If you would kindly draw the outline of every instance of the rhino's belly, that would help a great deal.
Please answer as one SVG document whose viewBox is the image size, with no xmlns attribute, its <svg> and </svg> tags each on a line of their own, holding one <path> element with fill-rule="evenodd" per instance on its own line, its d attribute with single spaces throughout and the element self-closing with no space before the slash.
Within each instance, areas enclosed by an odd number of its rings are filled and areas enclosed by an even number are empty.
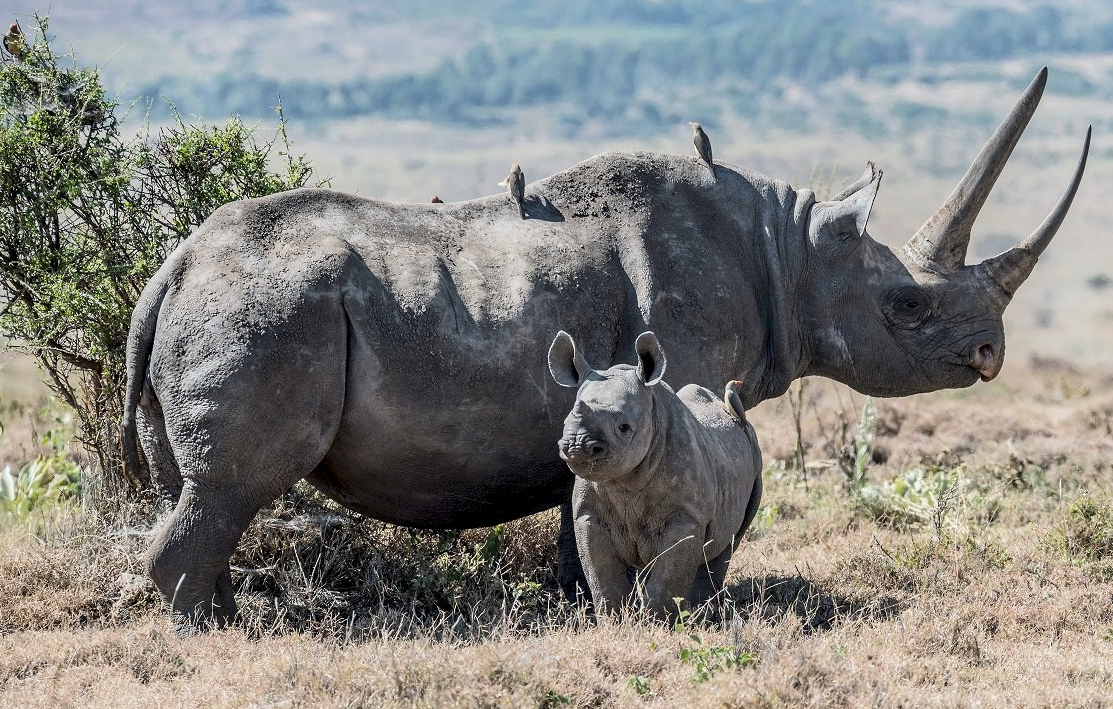
<svg viewBox="0 0 1113 709">
<path fill-rule="evenodd" d="M 525 516 L 557 505 L 564 499 L 572 483 L 572 477 L 567 468 L 555 455 L 550 460 L 510 466 L 493 463 L 486 467 L 454 460 L 439 459 L 431 451 L 428 460 L 394 460 L 381 456 L 359 462 L 346 455 L 332 454 L 307 478 L 312 484 L 333 499 L 352 510 L 386 522 L 408 526 L 434 528 L 462 528 L 488 526 Z"/>
<path fill-rule="evenodd" d="M 553 385 L 540 392 L 528 384 L 530 377 L 486 379 L 484 385 L 471 385 L 466 380 L 424 377 L 420 365 L 411 365 L 409 373 L 422 384 L 379 381 L 377 386 L 349 387 L 349 396 L 335 441 L 310 481 L 343 505 L 378 519 L 408 526 L 460 528 L 492 525 L 557 505 L 569 491 L 574 478 L 557 454 L 566 391 Z M 540 380 L 541 371 L 529 373 L 534 380 Z"/>
</svg>

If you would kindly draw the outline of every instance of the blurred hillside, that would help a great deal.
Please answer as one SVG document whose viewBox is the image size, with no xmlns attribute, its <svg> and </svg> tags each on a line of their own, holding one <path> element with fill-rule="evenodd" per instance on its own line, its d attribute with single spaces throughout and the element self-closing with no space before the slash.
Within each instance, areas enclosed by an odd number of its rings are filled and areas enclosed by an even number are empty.
<svg viewBox="0 0 1113 709">
<path fill-rule="evenodd" d="M 202 0 L 188 4 L 157 0 L 55 0 L 49 11 L 59 46 L 74 45 L 82 62 L 100 64 L 107 83 L 125 103 L 140 98 L 130 113 L 137 124 L 149 109 L 155 123 L 169 116 L 165 95 L 184 116 L 218 121 L 235 112 L 270 126 L 280 99 L 297 149 L 306 152 L 336 188 L 385 199 L 426 202 L 432 193 L 450 201 L 493 193 L 511 161 L 519 161 L 531 182 L 604 150 L 691 151 L 686 120 L 700 120 L 712 135 L 716 157 L 831 194 L 860 172 L 866 159 L 878 160 L 887 175 L 869 227 L 873 235 L 890 246 L 902 243 L 941 203 L 990 133 L 1040 66 L 1051 67 L 1047 94 L 975 230 L 971 259 L 1000 252 L 1037 226 L 1069 179 L 1087 123 L 1095 126 L 1094 146 L 1087 177 L 1059 238 L 1007 313 L 1010 355 L 1037 353 L 1108 362 L 1113 340 L 1113 240 L 1107 238 L 1105 201 L 1113 155 L 1113 5 L 1094 0 L 968 2 L 952 0 L 924 3 L 897 1 L 566 0 L 558 5 L 485 0 L 467 3 L 427 0 L 398 3 L 337 0 L 324 7 L 307 0 Z M 27 28 L 35 2 L 16 0 L 8 5 Z"/>
</svg>

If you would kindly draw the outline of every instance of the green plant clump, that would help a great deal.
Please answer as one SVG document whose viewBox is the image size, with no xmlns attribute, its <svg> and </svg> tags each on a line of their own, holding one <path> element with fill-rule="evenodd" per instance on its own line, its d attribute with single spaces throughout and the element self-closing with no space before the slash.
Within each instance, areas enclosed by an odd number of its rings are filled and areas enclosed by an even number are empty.
<svg viewBox="0 0 1113 709">
<path fill-rule="evenodd" d="M 940 535 L 946 530 L 964 533 L 971 521 L 983 525 L 993 522 L 1000 515 L 1001 503 L 997 497 L 986 495 L 965 473 L 965 467 L 961 465 L 951 470 L 934 467 L 922 468 L 918 467 L 910 468 L 890 481 L 881 483 L 866 482 L 858 490 L 856 502 L 869 516 L 886 525 L 901 529 L 932 528 Z"/>
<path fill-rule="evenodd" d="M 60 420 L 55 420 L 56 425 L 44 434 L 41 440 L 42 450 L 39 456 L 15 472 L 9 464 L 0 471 L 0 518 L 7 516 L 25 520 L 34 512 L 42 510 L 63 500 L 79 500 L 81 491 L 82 468 L 67 455 L 69 433 Z"/>
<path fill-rule="evenodd" d="M 691 679 L 693 685 L 703 684 L 719 673 L 726 670 L 738 670 L 755 666 L 758 658 L 755 653 L 743 650 L 733 645 L 722 646 L 716 645 L 705 645 L 701 636 L 687 625 L 692 612 L 682 608 L 683 598 L 673 598 L 679 610 L 672 632 L 685 636 L 688 642 L 680 649 L 680 662 L 692 668 L 693 672 Z M 634 686 L 634 678 L 630 678 L 627 686 Z M 644 684 L 648 690 L 648 681 Z"/>
<path fill-rule="evenodd" d="M 57 55 L 51 47 L 46 18 L 36 16 L 37 28 L 24 30 L 29 47 L 21 59 L 6 55 L 0 63 L 0 330 L 11 346 L 34 355 L 53 389 L 77 415 L 79 438 L 96 457 L 107 493 L 125 490 L 119 438 L 125 368 L 125 349 L 131 312 L 141 290 L 172 249 L 220 205 L 235 199 L 257 197 L 306 184 L 312 172 L 307 161 L 290 153 L 281 114 L 277 133 L 270 142 L 257 142 L 252 129 L 235 116 L 222 125 L 189 125 L 176 115 L 173 125 L 153 133 L 145 123 L 136 135 L 122 130 L 117 100 L 107 97 L 97 68 L 80 66 L 72 55 Z M 276 173 L 268 167 L 276 159 L 283 164 Z M 142 488 L 146 480 L 134 478 L 131 487 Z"/>
</svg>

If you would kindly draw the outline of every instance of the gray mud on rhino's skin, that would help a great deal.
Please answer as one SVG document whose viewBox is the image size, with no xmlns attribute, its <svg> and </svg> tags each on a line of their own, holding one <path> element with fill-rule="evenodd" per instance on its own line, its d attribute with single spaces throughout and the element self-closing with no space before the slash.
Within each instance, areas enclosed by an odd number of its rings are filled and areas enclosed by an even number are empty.
<svg viewBox="0 0 1113 709">
<path fill-rule="evenodd" d="M 298 190 L 223 206 L 175 251 L 147 285 L 135 308 L 128 343 L 124 446 L 130 467 L 139 464 L 137 430 L 159 488 L 181 496 L 151 548 L 151 571 L 161 592 L 183 610 L 213 606 L 215 616 L 233 612 L 227 559 L 254 512 L 302 477 L 351 509 L 391 522 L 424 527 L 477 527 L 528 514 L 566 500 L 573 479 L 551 448 L 573 395 L 546 385 L 545 352 L 552 333 L 562 328 L 576 335 L 591 362 L 614 363 L 631 351 L 637 334 L 651 328 L 669 344 L 674 380 L 714 386 L 729 379 L 745 379 L 745 406 L 784 392 L 796 376 L 823 374 L 877 396 L 967 386 L 1000 371 L 1005 345 L 1000 313 L 1066 214 L 1083 165 L 1049 221 L 1015 249 L 975 266 L 956 265 L 946 228 L 961 241 L 968 222 L 937 220 L 898 254 L 870 238 L 864 227 L 882 176 L 873 166 L 840 199 L 818 203 L 812 193 L 720 160 L 713 175 L 693 157 L 609 152 L 525 187 L 525 221 L 505 194 L 454 204 L 392 204 L 324 190 Z M 989 144 L 958 193 L 981 196 L 1010 152 L 1044 85 L 1041 74 Z M 970 216 L 969 204 L 947 204 L 947 211 Z"/>
</svg>

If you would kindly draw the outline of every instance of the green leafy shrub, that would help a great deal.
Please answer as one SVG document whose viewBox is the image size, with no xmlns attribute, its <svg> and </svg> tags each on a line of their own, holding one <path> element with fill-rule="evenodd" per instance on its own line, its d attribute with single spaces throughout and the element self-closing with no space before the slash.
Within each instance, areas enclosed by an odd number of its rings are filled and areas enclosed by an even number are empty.
<svg viewBox="0 0 1113 709">
<path fill-rule="evenodd" d="M 39 456 L 16 471 L 9 465 L 0 470 L 0 517 L 9 516 L 24 520 L 35 511 L 39 511 L 62 500 L 78 500 L 81 492 L 82 468 L 68 456 L 69 431 L 61 420 L 55 419 L 55 425 L 41 437 L 42 451 Z"/>
<path fill-rule="evenodd" d="M 552 542 L 556 535 L 558 515 L 553 511 L 485 529 L 433 530 L 406 528 L 352 515 L 302 482 L 280 498 L 274 509 L 262 512 L 250 525 L 231 560 L 233 584 L 242 610 L 267 632 L 290 630 L 352 639 L 383 627 L 402 634 L 435 627 L 454 637 L 471 637 L 503 622 L 523 630 L 575 612 L 564 600 L 557 584 Z"/>
<path fill-rule="evenodd" d="M 72 56 L 57 55 L 50 46 L 47 19 L 36 17 L 37 29 L 26 33 L 30 48 L 25 57 L 0 61 L 0 329 L 13 347 L 33 354 L 48 378 L 48 384 L 78 416 L 78 437 L 96 457 L 107 492 L 118 493 L 125 487 L 118 435 L 125 378 L 125 348 L 131 313 L 140 291 L 171 250 L 219 206 L 234 199 L 256 197 L 306 184 L 312 172 L 306 160 L 290 153 L 282 118 L 271 142 L 257 142 L 253 130 L 234 117 L 221 126 L 187 124 L 175 115 L 176 123 L 153 134 L 146 128 L 131 136 L 121 128 L 118 103 L 106 95 L 97 68 L 80 66 Z M 283 163 L 278 173 L 268 167 L 275 158 Z M 135 478 L 132 487 L 142 487 L 145 481 Z"/>
</svg>

